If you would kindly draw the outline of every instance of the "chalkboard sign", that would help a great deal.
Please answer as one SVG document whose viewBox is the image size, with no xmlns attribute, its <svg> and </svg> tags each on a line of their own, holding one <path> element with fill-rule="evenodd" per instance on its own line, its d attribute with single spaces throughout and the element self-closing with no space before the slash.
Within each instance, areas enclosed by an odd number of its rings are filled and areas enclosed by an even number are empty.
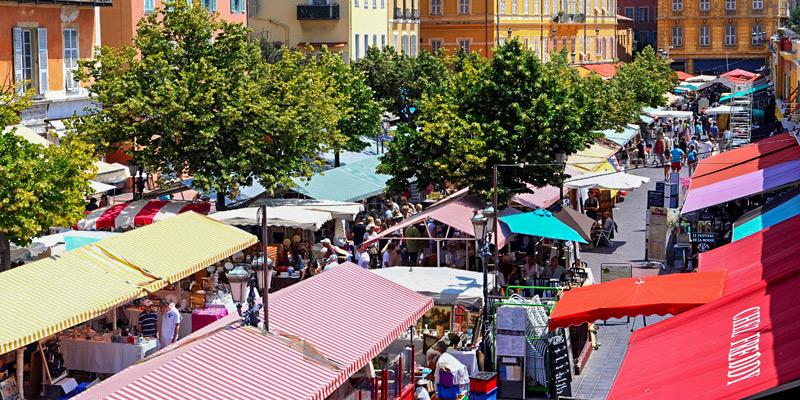
<svg viewBox="0 0 800 400">
<path fill-rule="evenodd" d="M 554 332 L 552 336 L 548 338 L 550 357 L 550 363 L 553 380 L 552 392 L 557 399 L 560 396 L 571 396 L 571 376 L 569 359 L 567 351 L 566 341 L 562 335 Z"/>
<path fill-rule="evenodd" d="M 650 190 L 647 197 L 647 209 L 649 210 L 650 207 L 664 207 L 664 191 Z"/>
<path fill-rule="evenodd" d="M 38 343 L 44 362 L 45 362 L 47 383 L 52 383 L 56 381 L 66 374 L 66 367 L 60 348 L 60 344 L 57 337 L 52 338 Z"/>
<path fill-rule="evenodd" d="M 659 191 L 663 193 L 665 192 L 665 182 L 663 181 L 660 181 L 656 182 L 656 191 Z"/>
</svg>

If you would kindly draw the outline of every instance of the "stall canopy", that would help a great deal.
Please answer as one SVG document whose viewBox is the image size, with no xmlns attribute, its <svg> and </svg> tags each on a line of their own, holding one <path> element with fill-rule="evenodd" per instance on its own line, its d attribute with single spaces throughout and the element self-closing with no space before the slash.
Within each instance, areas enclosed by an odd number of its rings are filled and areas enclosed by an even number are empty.
<svg viewBox="0 0 800 400">
<path fill-rule="evenodd" d="M 512 202 L 527 207 L 535 209 L 544 209 L 559 201 L 561 194 L 561 189 L 553 186 L 546 186 L 541 188 L 537 188 L 530 185 L 528 186 L 534 193 L 521 193 L 517 194 L 512 198 Z"/>
<path fill-rule="evenodd" d="M 696 76 L 690 77 L 684 80 L 687 82 L 694 83 L 701 83 L 711 81 L 717 79 L 717 76 L 709 75 L 698 75 Z M 680 79 L 680 74 L 679 77 Z"/>
<path fill-rule="evenodd" d="M 719 101 L 721 102 L 730 100 L 734 97 L 739 96 L 743 96 L 763 90 L 767 89 L 772 86 L 771 82 L 763 85 L 756 86 L 739 92 L 721 97 Z"/>
<path fill-rule="evenodd" d="M 604 163 L 619 150 L 619 146 L 610 142 L 605 143 L 597 141 L 585 149 L 573 154 L 568 157 L 566 164 L 580 173 L 595 171 L 603 166 Z"/>
<path fill-rule="evenodd" d="M 637 125 L 625 125 L 620 132 L 614 129 L 609 129 L 601 131 L 605 138 L 612 141 L 620 146 L 624 146 L 634 138 L 640 131 Z"/>
<path fill-rule="evenodd" d="M 126 180 L 131 176 L 130 173 L 129 167 L 118 163 L 111 164 L 101 161 L 95 161 L 94 164 L 97 169 L 97 175 L 94 180 L 101 183 L 112 184 L 122 182 Z"/>
<path fill-rule="evenodd" d="M 72 250 L 86 244 L 92 243 L 106 238 L 112 236 L 119 234 L 115 232 L 99 231 L 69 231 L 67 232 L 43 236 L 32 240 L 31 244 L 27 246 L 28 252 L 34 257 L 57 245 L 62 243 L 66 245 L 66 250 Z"/>
<path fill-rule="evenodd" d="M 721 271 L 693 274 L 674 274 L 648 277 L 619 279 L 608 282 L 573 289 L 565 292 L 556 305 L 550 317 L 550 329 L 565 328 L 571 325 L 579 325 L 586 322 L 641 315 L 654 315 L 679 314 L 720 298 L 723 294 L 726 273 Z"/>
<path fill-rule="evenodd" d="M 650 109 L 646 108 L 646 112 L 650 115 L 654 117 L 663 118 L 672 118 L 687 119 L 693 117 L 693 112 L 691 111 L 666 110 Z"/>
<path fill-rule="evenodd" d="M 686 81 L 694 77 L 694 76 L 682 71 L 676 71 L 676 74 L 680 82 L 681 81 Z"/>
<path fill-rule="evenodd" d="M 591 242 L 592 228 L 596 221 L 574 209 L 568 207 L 564 207 L 554 215 L 556 218 L 571 228 L 576 232 L 587 242 Z"/>
<path fill-rule="evenodd" d="M 329 396 L 353 374 L 359 370 L 432 307 L 432 300 L 350 263 L 344 264 L 270 295 L 269 311 L 270 333 L 231 323 L 231 318 L 218 321 L 209 332 L 193 341 L 180 342 L 174 351 L 163 352 L 147 361 L 129 368 L 77 396 L 76 400 L 99 399 L 140 399 L 144 393 L 148 397 L 162 399 L 209 399 L 322 400 Z"/>
<path fill-rule="evenodd" d="M 308 182 L 297 178 L 295 182 L 298 186 L 292 190 L 314 199 L 321 200 L 329 200 L 349 202 L 361 200 L 382 194 L 386 187 L 386 183 L 391 176 L 377 173 L 376 168 L 380 163 L 378 156 L 373 156 L 316 174 Z"/>
<path fill-rule="evenodd" d="M 709 108 L 704 111 L 707 115 L 730 114 L 737 112 L 741 112 L 745 109 L 740 107 L 735 107 L 727 105 L 720 105 L 720 106 Z"/>
<path fill-rule="evenodd" d="M 692 179 L 682 212 L 686 213 L 780 187 L 800 180 L 800 146 L 788 132 L 701 160 Z"/>
<path fill-rule="evenodd" d="M 91 189 L 93 194 L 102 193 L 111 190 L 116 189 L 116 186 L 111 185 L 100 182 L 94 181 L 95 180 L 90 180 Z"/>
<path fill-rule="evenodd" d="M 256 243 L 256 237 L 233 227 L 220 223 L 202 215 L 191 212 L 171 217 L 157 223 L 104 239 L 64 253 L 57 258 L 48 258 L 0 273 L 0 287 L 15 297 L 0 296 L 0 325 L 4 327 L 0 332 L 0 353 L 5 353 L 44 338 L 49 335 L 99 316 L 114 307 L 175 282 Z"/>
<path fill-rule="evenodd" d="M 584 243 L 589 243 L 585 239 L 569 226 L 559 220 L 549 211 L 540 209 L 531 212 L 501 217 L 500 220 L 504 222 L 509 226 L 510 230 L 514 233 L 560 240 L 573 241 Z"/>
<path fill-rule="evenodd" d="M 389 267 L 370 271 L 390 281 L 431 298 L 436 305 L 462 305 L 477 308 L 483 307 L 483 273 L 445 267 L 440 268 L 434 267 L 416 267 L 412 269 L 407 267 Z M 494 275 L 488 274 L 488 285 L 493 288 L 494 282 Z"/>
<path fill-rule="evenodd" d="M 649 182 L 649 178 L 641 176 L 620 172 L 599 171 L 597 172 L 589 173 L 568 179 L 564 182 L 564 186 L 577 189 L 594 189 L 629 190 L 638 188 L 644 183 Z"/>
<path fill-rule="evenodd" d="M 269 199 L 259 199 L 252 203 L 251 206 L 258 206 L 266 204 L 269 207 L 296 207 L 302 209 L 327 212 L 331 214 L 332 218 L 337 219 L 349 220 L 350 221 L 355 220 L 357 215 L 364 210 L 364 205 L 360 203 L 348 202 L 343 202 L 328 200 L 300 199 L 286 198 L 287 199 L 275 198 Z"/>
<path fill-rule="evenodd" d="M 166 219 L 174 215 L 192 211 L 205 214 L 209 212 L 211 204 L 206 202 L 198 203 L 179 201 L 153 200 L 137 200 L 97 209 L 91 212 L 82 220 L 77 223 L 78 230 L 108 230 L 120 228 L 128 228 L 146 225 Z"/>
<path fill-rule="evenodd" d="M 777 198 L 772 201 L 745 214 L 736 221 L 733 225 L 733 230 L 732 241 L 737 241 L 771 226 L 800 214 L 800 187 Z"/>
<path fill-rule="evenodd" d="M 420 222 L 425 222 L 429 218 L 437 221 L 474 237 L 474 232 L 471 219 L 476 211 L 485 208 L 477 197 L 468 195 L 468 188 L 464 188 L 441 200 L 422 212 L 414 215 L 391 227 L 380 232 L 376 238 L 364 242 L 365 245 L 403 230 L 407 227 Z M 501 221 L 498 225 L 501 231 L 498 237 L 498 246 L 503 247 L 509 237 L 513 234 L 507 225 Z M 517 210 L 509 207 L 500 211 L 500 216 L 521 213 Z"/>
<path fill-rule="evenodd" d="M 701 254 L 700 270 L 727 268 L 728 277 L 723 298 L 634 332 L 625 358 L 608 399 L 654 399 L 669 398 L 692 399 L 739 399 L 800 378 L 800 358 L 795 356 L 800 350 L 800 337 L 796 334 L 800 326 L 800 309 L 795 291 L 800 284 L 800 272 L 796 262 L 800 252 L 795 239 L 800 220 L 796 217 L 744 239 L 705 253 Z M 783 246 L 782 251 L 769 241 L 774 241 Z"/>
<path fill-rule="evenodd" d="M 49 141 L 45 138 L 39 135 L 30 128 L 26 126 L 22 125 L 15 125 L 11 126 L 7 126 L 3 129 L 3 133 L 10 133 L 13 129 L 14 135 L 22 138 L 31 143 L 41 145 L 45 147 L 49 146 L 53 143 Z"/>
<path fill-rule="evenodd" d="M 319 230 L 321 226 L 332 219 L 331 213 L 327 212 L 310 210 L 298 207 L 288 206 L 281 206 L 277 207 L 268 207 L 267 212 L 267 220 L 268 226 L 296 228 L 307 230 L 315 231 Z M 260 207 L 246 207 L 241 209 L 228 210 L 210 214 L 211 217 L 223 222 L 235 225 L 261 225 L 261 221 L 259 217 Z"/>
</svg>

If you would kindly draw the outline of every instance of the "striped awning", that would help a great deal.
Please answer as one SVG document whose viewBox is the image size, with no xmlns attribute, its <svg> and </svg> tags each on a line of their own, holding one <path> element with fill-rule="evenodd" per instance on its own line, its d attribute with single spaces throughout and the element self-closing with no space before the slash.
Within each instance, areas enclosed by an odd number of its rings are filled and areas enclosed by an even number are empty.
<svg viewBox="0 0 800 400">
<path fill-rule="evenodd" d="M 133 366 L 106 380 L 77 396 L 75 400 L 98 399 L 208 399 L 323 400 L 385 348 L 433 306 L 432 299 L 403 287 L 350 263 L 344 263 L 339 266 L 270 295 L 269 311 L 271 332 L 267 334 L 253 329 L 238 326 L 224 327 L 232 321 L 219 321 L 213 333 L 198 339 L 191 338 L 143 363 Z"/>
<path fill-rule="evenodd" d="M 126 303 L 143 295 L 148 291 L 155 291 L 255 243 L 256 237 L 245 232 L 195 213 L 185 213 L 145 227 L 121 234 L 66 252 L 55 258 L 48 258 L 0 273 L 0 289 L 14 296 L 0 296 L 0 354 L 13 350 L 99 316 L 116 306 Z"/>
<path fill-rule="evenodd" d="M 148 200 L 138 200 L 97 209 L 91 212 L 82 220 L 77 223 L 78 230 L 99 230 L 143 226 L 166 219 L 174 215 L 190 211 L 206 214 L 210 211 L 210 203 L 194 203 L 186 201 Z"/>
</svg>

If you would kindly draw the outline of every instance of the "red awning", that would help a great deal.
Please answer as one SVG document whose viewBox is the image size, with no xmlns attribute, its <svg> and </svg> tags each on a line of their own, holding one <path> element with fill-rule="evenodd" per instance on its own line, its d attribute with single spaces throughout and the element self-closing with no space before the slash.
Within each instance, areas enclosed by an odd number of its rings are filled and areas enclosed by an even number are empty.
<svg viewBox="0 0 800 400">
<path fill-rule="evenodd" d="M 729 77 L 752 78 L 759 76 L 758 75 L 758 74 L 744 70 L 740 69 L 735 69 L 733 70 L 725 73 L 719 76 L 724 77 L 726 78 Z"/>
<path fill-rule="evenodd" d="M 153 358 L 125 370 L 80 395 L 76 399 L 216 399 L 308 399 L 323 400 L 387 346 L 432 307 L 432 300 L 350 263 L 344 264 L 270 295 L 269 307 L 271 335 L 230 324 L 239 320 L 231 316 L 206 327 L 202 335 L 194 334 L 176 347 L 169 347 Z"/>
<path fill-rule="evenodd" d="M 694 77 L 694 76 L 689 74 L 682 71 L 676 71 L 677 76 L 679 80 L 680 81 L 684 81 L 690 78 Z"/>
<path fill-rule="evenodd" d="M 184 201 L 144 200 L 128 202 L 94 210 L 77 224 L 79 230 L 98 230 L 133 227 L 147 225 L 180 213 L 191 211 L 203 214 L 208 214 L 211 204 L 206 202 L 195 203 Z"/>
<path fill-rule="evenodd" d="M 733 294 L 634 332 L 627 352 L 608 399 L 696 399 L 700 400 L 739 399 L 787 382 L 800 378 L 800 334 L 800 304 L 797 300 L 797 288 L 800 284 L 800 275 L 794 275 L 777 283 L 757 285 L 739 293 Z"/>
<path fill-rule="evenodd" d="M 800 230 L 800 216 L 795 216 L 749 236 L 716 249 L 700 254 L 699 265 L 699 271 L 716 271 L 727 270 L 728 274 L 725 290 L 725 295 L 734 295 L 754 285 L 759 284 L 763 281 L 776 282 L 799 271 L 798 260 L 800 260 L 800 248 L 797 244 L 797 240 Z"/>
<path fill-rule="evenodd" d="M 676 274 L 638 278 L 617 279 L 613 281 L 578 288 L 566 291 L 556 305 L 550 317 L 550 329 L 609 319 L 629 316 L 679 314 L 720 298 L 722 296 L 726 272 L 721 271 L 707 273 L 687 274 Z"/>
</svg>

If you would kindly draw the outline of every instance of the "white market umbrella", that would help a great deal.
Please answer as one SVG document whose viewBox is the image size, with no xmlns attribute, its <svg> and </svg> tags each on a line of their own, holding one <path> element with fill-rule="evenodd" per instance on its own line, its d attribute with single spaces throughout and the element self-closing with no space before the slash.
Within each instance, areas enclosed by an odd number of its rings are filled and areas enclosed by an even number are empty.
<svg viewBox="0 0 800 400">
<path fill-rule="evenodd" d="M 301 207 L 285 206 L 279 207 L 268 207 L 267 211 L 268 225 L 275 227 L 287 227 L 315 231 L 319 229 L 325 223 L 333 219 L 332 213 L 305 209 Z M 246 207 L 209 214 L 210 218 L 233 225 L 260 225 L 260 222 L 258 213 L 259 207 Z"/>
<path fill-rule="evenodd" d="M 622 172 L 599 171 L 597 172 L 589 173 L 568 179 L 564 183 L 565 187 L 577 189 L 598 189 L 627 190 L 636 189 L 644 183 L 649 182 L 650 178 L 630 174 Z"/>
</svg>

